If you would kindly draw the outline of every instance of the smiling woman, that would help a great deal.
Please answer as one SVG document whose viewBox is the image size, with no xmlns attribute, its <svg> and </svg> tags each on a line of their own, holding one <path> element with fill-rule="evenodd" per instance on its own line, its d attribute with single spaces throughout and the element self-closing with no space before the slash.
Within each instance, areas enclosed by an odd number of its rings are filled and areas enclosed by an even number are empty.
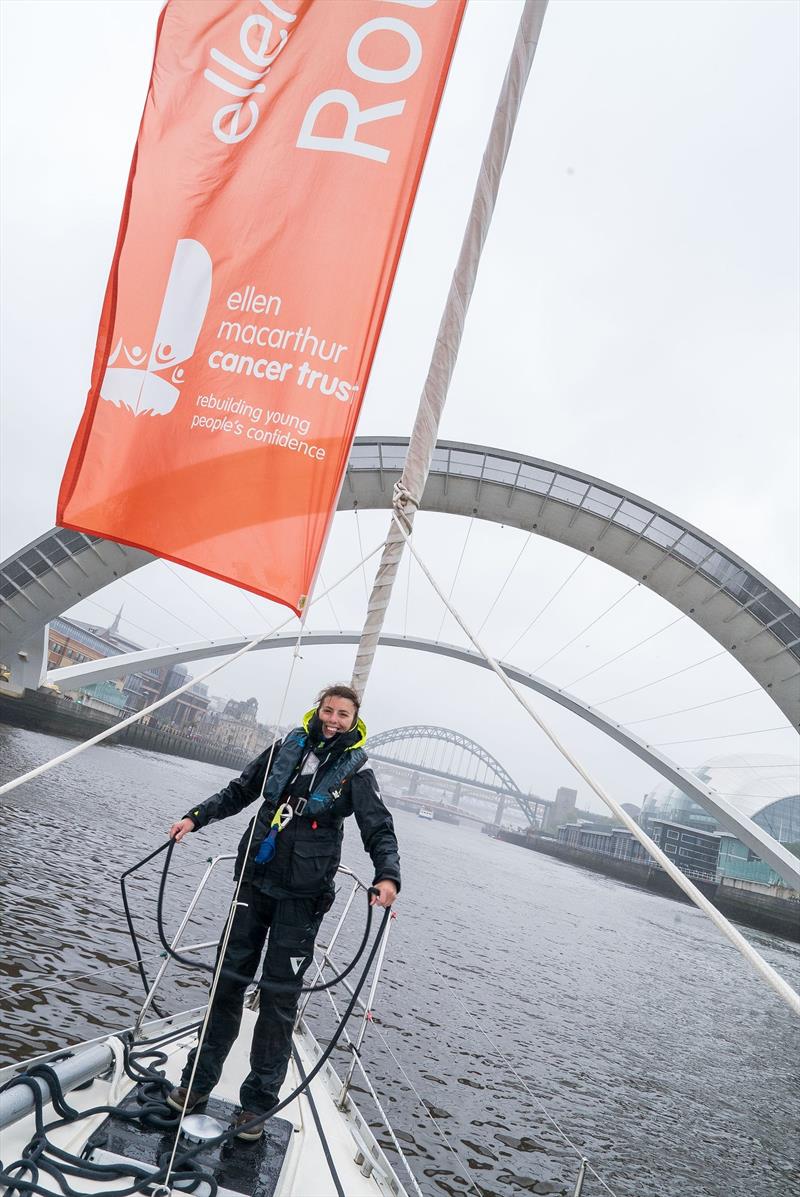
<svg viewBox="0 0 800 1197">
<path fill-rule="evenodd" d="M 364 751 L 367 729 L 359 717 L 360 697 L 350 686 L 336 684 L 325 687 L 301 724 L 261 753 L 234 781 L 172 825 L 169 835 L 177 841 L 210 823 L 235 815 L 256 800 L 262 804 L 239 843 L 235 872 L 239 881 L 232 909 L 237 911 L 222 937 L 210 999 L 211 1011 L 197 1049 L 190 1053 L 179 1083 L 166 1100 L 176 1109 L 187 1111 L 207 1100 L 220 1079 L 224 1062 L 239 1032 L 246 987 L 254 978 L 266 939 L 267 943 L 260 989 L 260 1005 L 250 1057 L 251 1069 L 240 1090 L 242 1111 L 237 1125 L 257 1122 L 257 1129 L 238 1132 L 243 1139 L 259 1138 L 280 1094 L 289 1062 L 293 1025 L 304 972 L 313 960 L 314 944 L 323 916 L 335 902 L 334 879 L 340 860 L 344 820 L 353 813 L 375 869 L 371 903 L 389 907 L 400 889 L 399 854 L 393 824 Z"/>
</svg>

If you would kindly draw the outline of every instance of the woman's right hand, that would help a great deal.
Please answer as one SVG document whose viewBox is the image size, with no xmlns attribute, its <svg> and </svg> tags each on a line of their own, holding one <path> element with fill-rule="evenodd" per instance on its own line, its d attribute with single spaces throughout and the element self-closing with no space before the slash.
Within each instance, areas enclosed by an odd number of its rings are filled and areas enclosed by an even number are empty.
<svg viewBox="0 0 800 1197">
<path fill-rule="evenodd" d="M 169 837 L 179 842 L 189 833 L 195 830 L 195 822 L 190 818 L 184 818 L 172 825 L 169 831 Z"/>
</svg>

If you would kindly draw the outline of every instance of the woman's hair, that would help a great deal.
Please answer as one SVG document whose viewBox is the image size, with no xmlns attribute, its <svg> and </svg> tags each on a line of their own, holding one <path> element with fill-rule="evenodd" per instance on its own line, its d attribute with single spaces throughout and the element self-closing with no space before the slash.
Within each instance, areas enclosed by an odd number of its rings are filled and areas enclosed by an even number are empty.
<svg viewBox="0 0 800 1197">
<path fill-rule="evenodd" d="M 338 697 L 346 699 L 353 703 L 356 709 L 357 715 L 361 704 L 360 695 L 351 687 L 343 683 L 335 683 L 328 686 L 320 692 L 317 698 L 317 709 L 322 704 L 325 699 L 332 697 Z"/>
</svg>

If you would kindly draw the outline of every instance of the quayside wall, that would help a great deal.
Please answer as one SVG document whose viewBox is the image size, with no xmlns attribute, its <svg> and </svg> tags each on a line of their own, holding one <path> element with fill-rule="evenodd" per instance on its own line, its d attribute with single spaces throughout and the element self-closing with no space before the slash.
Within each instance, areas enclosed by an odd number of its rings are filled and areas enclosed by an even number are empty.
<svg viewBox="0 0 800 1197">
<path fill-rule="evenodd" d="M 487 833 L 502 840 L 661 894 L 687 903 L 687 898 L 666 873 L 655 864 L 623 860 L 563 843 L 542 835 L 528 835 L 486 826 Z M 694 883 L 717 908 L 728 917 L 752 927 L 764 930 L 800 943 L 800 901 L 739 889 L 727 884 L 693 879 Z"/>
<path fill-rule="evenodd" d="M 19 697 L 0 692 L 0 725 L 8 724 L 34 731 L 83 741 L 117 723 L 121 718 L 85 708 L 80 704 L 53 693 L 27 690 Z M 154 723 L 147 724 L 139 721 L 108 738 L 104 743 L 138 747 L 147 750 L 191 759 L 240 771 L 254 755 L 162 727 Z"/>
</svg>

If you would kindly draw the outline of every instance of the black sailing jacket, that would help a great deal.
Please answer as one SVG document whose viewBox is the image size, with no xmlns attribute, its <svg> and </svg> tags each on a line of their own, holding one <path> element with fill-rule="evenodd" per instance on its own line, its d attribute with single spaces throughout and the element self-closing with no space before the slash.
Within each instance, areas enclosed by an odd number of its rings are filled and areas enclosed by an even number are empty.
<svg viewBox="0 0 800 1197">
<path fill-rule="evenodd" d="M 235 870 L 237 877 L 244 863 L 246 879 L 272 897 L 317 897 L 332 893 L 335 874 L 340 860 L 344 818 L 355 813 L 364 846 L 374 865 L 374 881 L 391 880 L 400 889 L 399 850 L 390 813 L 383 802 L 373 770 L 364 767 L 365 756 L 362 747 L 367 732 L 362 720 L 344 738 L 343 753 L 361 750 L 354 760 L 363 762 L 341 787 L 330 792 L 330 806 L 313 817 L 309 812 L 294 817 L 277 836 L 275 857 L 266 865 L 258 865 L 254 858 L 262 841 L 269 832 L 271 820 L 287 789 L 268 795 L 277 788 L 269 782 L 287 775 L 287 757 L 293 765 L 298 739 L 306 740 L 313 710 L 306 715 L 303 728 L 295 729 L 273 747 L 268 747 L 222 790 L 187 813 L 198 829 L 211 822 L 233 816 L 260 797 L 267 763 L 272 755 L 263 803 L 255 817 L 255 826 L 246 863 L 243 858 L 250 834 L 250 824 L 240 841 Z M 313 791 L 326 791 L 326 772 L 331 779 L 342 769 L 334 767 L 342 755 L 338 753 L 319 768 Z"/>
</svg>

